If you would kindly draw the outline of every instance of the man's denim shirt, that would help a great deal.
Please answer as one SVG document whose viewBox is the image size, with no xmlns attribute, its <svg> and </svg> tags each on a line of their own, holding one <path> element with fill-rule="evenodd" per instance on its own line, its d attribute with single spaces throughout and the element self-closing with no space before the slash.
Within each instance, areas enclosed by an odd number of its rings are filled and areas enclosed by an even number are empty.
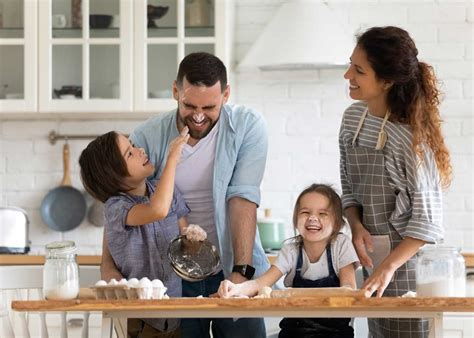
<svg viewBox="0 0 474 338">
<path fill-rule="evenodd" d="M 227 201 L 234 197 L 240 197 L 260 205 L 260 187 L 265 167 L 268 145 L 266 125 L 262 116 L 254 110 L 239 105 L 224 105 L 218 121 L 219 129 L 213 179 L 213 192 L 216 226 L 219 240 L 221 259 L 226 277 L 230 275 L 233 265 L 233 253 L 231 233 L 228 214 Z M 131 135 L 131 140 L 136 146 L 144 148 L 150 159 L 157 166 L 153 178 L 159 178 L 165 165 L 170 141 L 179 136 L 176 121 L 176 110 L 154 116 L 138 126 Z M 253 265 L 256 269 L 256 276 L 260 275 L 267 270 L 269 266 L 257 230 L 253 252 Z"/>
</svg>

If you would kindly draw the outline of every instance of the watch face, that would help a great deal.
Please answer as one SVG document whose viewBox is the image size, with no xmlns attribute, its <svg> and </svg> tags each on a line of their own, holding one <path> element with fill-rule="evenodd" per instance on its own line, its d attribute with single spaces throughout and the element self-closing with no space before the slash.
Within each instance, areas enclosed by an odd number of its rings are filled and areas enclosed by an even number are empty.
<svg viewBox="0 0 474 338">
<path fill-rule="evenodd" d="M 240 273 L 240 274 L 248 279 L 251 279 L 253 276 L 255 272 L 255 268 L 250 265 L 235 265 L 232 271 Z"/>
</svg>

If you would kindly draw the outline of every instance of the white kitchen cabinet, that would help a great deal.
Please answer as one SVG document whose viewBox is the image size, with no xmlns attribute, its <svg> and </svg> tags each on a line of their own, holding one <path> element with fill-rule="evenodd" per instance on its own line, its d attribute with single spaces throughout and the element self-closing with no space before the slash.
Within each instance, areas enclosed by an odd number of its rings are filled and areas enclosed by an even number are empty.
<svg viewBox="0 0 474 338">
<path fill-rule="evenodd" d="M 174 108 L 175 104 L 171 96 L 171 84 L 175 77 L 178 65 L 184 56 L 195 51 L 206 51 L 217 55 L 229 66 L 233 0 L 36 0 L 0 0 L 0 12 L 4 18 L 16 13 L 18 17 L 16 24 L 0 18 L 0 113 L 34 112 L 47 113 L 106 113 L 159 112 Z M 147 17 L 147 13 L 157 13 L 158 6 L 167 7 L 167 12 L 161 18 L 152 20 Z M 89 15 L 107 15 L 111 21 L 102 28 L 95 17 Z M 7 99 L 1 94 L 5 91 L 9 94 Z M 7 90 L 3 90 L 2 84 L 8 84 Z"/>
<path fill-rule="evenodd" d="M 37 110 L 37 26 L 37 0 L 0 0 L 0 112 L 33 112 Z"/>
<path fill-rule="evenodd" d="M 116 112 L 132 110 L 132 61 L 133 33 L 132 35 L 133 2 L 129 0 L 40 0 L 39 6 L 39 112 Z M 110 18 L 118 18 L 113 23 Z M 97 19 L 98 14 L 104 16 Z"/>
</svg>

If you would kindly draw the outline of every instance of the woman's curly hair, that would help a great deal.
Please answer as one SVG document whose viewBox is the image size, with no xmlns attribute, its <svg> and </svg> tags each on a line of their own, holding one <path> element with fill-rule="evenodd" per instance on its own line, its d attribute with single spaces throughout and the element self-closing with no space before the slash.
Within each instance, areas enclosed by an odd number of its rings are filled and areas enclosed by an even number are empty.
<svg viewBox="0 0 474 338">
<path fill-rule="evenodd" d="M 412 147 L 421 160 L 423 158 L 423 145 L 428 146 L 433 153 L 440 174 L 442 187 L 446 188 L 450 185 L 452 178 L 452 169 L 449 152 L 445 144 L 441 129 L 442 121 L 438 107 L 440 103 L 440 93 L 433 67 L 423 62 L 419 62 L 417 57 L 418 51 L 413 40 L 405 30 L 397 27 L 389 26 L 385 27 L 374 27 L 357 36 L 357 45 L 364 50 L 373 69 L 379 79 L 389 81 L 393 83 L 387 95 L 387 104 L 391 112 L 391 119 L 397 122 L 408 124 L 412 127 L 413 139 Z"/>
</svg>

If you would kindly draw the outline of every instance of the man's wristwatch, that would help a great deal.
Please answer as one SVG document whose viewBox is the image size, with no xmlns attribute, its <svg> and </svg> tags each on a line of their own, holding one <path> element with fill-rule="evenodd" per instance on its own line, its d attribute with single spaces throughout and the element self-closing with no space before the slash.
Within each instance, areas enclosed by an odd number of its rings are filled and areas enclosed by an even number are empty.
<svg viewBox="0 0 474 338">
<path fill-rule="evenodd" d="M 253 276 L 255 272 L 255 268 L 253 266 L 249 265 L 234 265 L 232 271 L 233 272 L 237 272 L 249 280 L 252 279 Z"/>
</svg>

